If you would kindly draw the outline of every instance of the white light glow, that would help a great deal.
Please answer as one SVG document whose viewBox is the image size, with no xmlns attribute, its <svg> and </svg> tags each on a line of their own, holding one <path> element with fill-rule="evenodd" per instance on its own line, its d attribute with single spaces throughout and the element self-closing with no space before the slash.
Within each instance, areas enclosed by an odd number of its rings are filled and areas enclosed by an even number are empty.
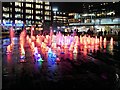
<svg viewBox="0 0 120 90">
<path fill-rule="evenodd" d="M 53 8 L 54 13 L 55 12 L 58 11 L 58 8 Z"/>
</svg>

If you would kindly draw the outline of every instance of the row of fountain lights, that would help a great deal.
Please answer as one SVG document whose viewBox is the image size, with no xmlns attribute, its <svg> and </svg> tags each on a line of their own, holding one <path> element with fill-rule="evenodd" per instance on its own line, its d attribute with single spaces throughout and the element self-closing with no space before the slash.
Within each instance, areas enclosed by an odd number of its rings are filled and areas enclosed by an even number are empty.
<svg viewBox="0 0 120 90">
<path fill-rule="evenodd" d="M 46 35 L 46 36 L 41 35 L 33 36 L 34 29 L 35 28 L 31 27 L 31 35 L 29 38 L 28 34 L 26 37 L 26 32 L 24 29 L 21 33 L 20 36 L 19 40 L 20 38 L 20 56 L 21 56 L 20 58 L 23 63 L 25 59 L 25 48 L 24 48 L 26 44 L 25 43 L 27 40 L 27 43 L 30 47 L 32 51 L 32 55 L 33 54 L 36 61 L 43 61 L 43 60 L 40 53 L 39 54 L 38 47 L 40 47 L 42 51 L 43 48 L 47 53 L 48 51 L 48 57 L 50 57 L 55 58 L 53 59 L 59 61 L 61 60 L 57 57 L 56 52 L 55 50 L 60 51 L 62 53 L 64 53 L 64 50 L 62 49 L 69 49 L 69 51 L 74 53 L 78 53 L 78 46 L 84 45 L 83 46 L 85 47 L 83 48 L 88 48 L 88 46 L 94 46 L 96 45 L 102 47 L 102 43 L 103 44 L 105 49 L 106 47 L 106 38 L 103 39 L 101 35 L 100 38 L 97 38 L 97 36 L 94 38 L 89 36 L 87 37 L 86 35 L 78 37 L 79 36 L 65 36 L 60 33 L 59 33 L 55 35 L 52 34 L 52 30 L 50 33 L 50 35 Z M 10 28 L 10 34 L 11 40 L 11 44 L 7 46 L 7 51 L 9 54 L 12 50 L 13 45 L 14 47 L 14 40 L 13 42 L 14 33 L 13 28 Z M 113 46 L 113 38 L 111 37 L 110 41 L 110 45 Z M 44 51 L 43 53 L 45 53 Z"/>
</svg>

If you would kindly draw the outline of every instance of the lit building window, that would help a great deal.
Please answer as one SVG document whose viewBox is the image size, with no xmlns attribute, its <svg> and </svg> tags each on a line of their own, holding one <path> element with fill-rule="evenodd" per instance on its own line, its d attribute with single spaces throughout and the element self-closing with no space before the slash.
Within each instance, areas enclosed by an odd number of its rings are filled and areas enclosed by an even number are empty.
<svg viewBox="0 0 120 90">
<path fill-rule="evenodd" d="M 23 18 L 23 15 L 19 14 L 15 14 L 15 18 Z"/>
<path fill-rule="evenodd" d="M 19 8 L 15 8 L 15 9 L 16 12 L 20 12 L 23 11 Z"/>
<path fill-rule="evenodd" d="M 30 22 L 32 21 L 26 20 L 26 24 L 28 24 L 28 25 L 32 23 Z"/>
<path fill-rule="evenodd" d="M 65 19 L 68 17 L 63 17 Z"/>
<path fill-rule="evenodd" d="M 26 0 L 26 2 L 33 2 L 33 0 Z"/>
<path fill-rule="evenodd" d="M 45 15 L 50 15 L 50 12 L 49 11 L 45 11 Z"/>
<path fill-rule="evenodd" d="M 30 14 L 34 11 L 32 10 L 28 10 L 27 8 L 26 13 L 30 13 Z"/>
<path fill-rule="evenodd" d="M 41 11 L 41 14 L 43 14 L 43 11 Z"/>
<path fill-rule="evenodd" d="M 9 8 L 7 7 L 3 7 L 3 11 L 9 11 Z"/>
<path fill-rule="evenodd" d="M 42 4 L 41 6 L 41 10 L 43 8 Z"/>
<path fill-rule="evenodd" d="M 34 0 L 29 0 L 32 2 L 34 2 Z"/>
<path fill-rule="evenodd" d="M 21 2 L 22 6 L 20 7 L 23 7 L 23 2 L 22 4 Z"/>
<path fill-rule="evenodd" d="M 50 10 L 50 6 L 45 6 L 45 10 Z"/>
<path fill-rule="evenodd" d="M 62 19 L 65 21 L 66 21 L 66 19 Z"/>
<path fill-rule="evenodd" d="M 30 15 L 26 15 L 26 19 L 31 19 L 33 17 Z"/>
<path fill-rule="evenodd" d="M 31 4 L 26 4 L 26 7 L 32 7 Z"/>
<path fill-rule="evenodd" d="M 12 18 L 12 14 L 10 14 L 10 18 Z"/>
<path fill-rule="evenodd" d="M 12 2 L 9 4 L 12 5 Z"/>
<path fill-rule="evenodd" d="M 3 19 L 3 23 L 6 23 L 6 19 Z"/>
<path fill-rule="evenodd" d="M 36 5 L 36 8 L 39 9 L 40 9 L 40 5 Z"/>
<path fill-rule="evenodd" d="M 39 3 L 43 4 L 43 1 L 39 1 Z"/>
<path fill-rule="evenodd" d="M 12 8 L 10 8 L 10 12 L 12 12 Z"/>
<path fill-rule="evenodd" d="M 34 21 L 31 22 L 34 23 Z"/>
<path fill-rule="evenodd" d="M 33 20 L 33 15 L 31 16 L 32 18 Z"/>
<path fill-rule="evenodd" d="M 20 1 L 25 1 L 23 0 L 17 0 Z"/>
<path fill-rule="evenodd" d="M 116 12 L 112 11 L 108 13 L 106 14 L 108 15 L 115 15 L 115 13 Z"/>
<path fill-rule="evenodd" d="M 35 16 L 37 17 L 35 18 L 40 20 L 41 19 L 40 16 Z"/>
<path fill-rule="evenodd" d="M 3 17 L 8 18 L 9 18 L 9 14 L 7 13 L 3 13 Z"/>
<path fill-rule="evenodd" d="M 19 2 L 15 2 L 15 6 L 17 6 L 21 7 L 21 3 Z"/>
<path fill-rule="evenodd" d="M 36 14 L 40 14 L 40 11 L 36 11 Z"/>
<path fill-rule="evenodd" d="M 15 20 L 15 24 L 18 23 L 18 20 Z"/>
<path fill-rule="evenodd" d="M 13 21 L 9 19 L 8 20 L 4 19 L 3 19 L 3 23 L 7 23 L 5 22 L 10 23 L 14 22 Z"/>
<path fill-rule="evenodd" d="M 52 19 L 48 16 L 45 16 L 45 20 L 50 20 Z"/>
<path fill-rule="evenodd" d="M 37 0 L 36 0 L 36 4 L 37 3 L 43 4 L 43 1 Z"/>
<path fill-rule="evenodd" d="M 19 20 L 15 20 L 15 24 L 19 23 L 23 23 L 23 21 Z"/>
<path fill-rule="evenodd" d="M 49 5 L 49 2 L 47 1 L 44 3 L 47 5 Z"/>
</svg>

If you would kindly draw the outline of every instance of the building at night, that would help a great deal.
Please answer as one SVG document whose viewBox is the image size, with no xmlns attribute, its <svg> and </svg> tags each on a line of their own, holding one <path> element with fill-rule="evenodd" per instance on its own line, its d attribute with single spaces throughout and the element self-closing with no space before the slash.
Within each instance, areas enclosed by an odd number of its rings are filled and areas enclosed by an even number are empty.
<svg viewBox="0 0 120 90">
<path fill-rule="evenodd" d="M 102 18 L 115 17 L 120 17 L 120 9 L 118 8 L 120 4 L 120 2 L 98 2 L 100 3 L 96 2 L 93 3 L 91 2 L 87 3 L 83 3 L 83 13 L 94 13 L 96 16 L 96 18 Z"/>
<path fill-rule="evenodd" d="M 5 26 L 4 25 L 4 30 L 8 28 L 7 27 L 11 25 L 12 24 L 14 24 L 16 27 L 16 31 L 17 29 L 19 30 L 23 24 L 27 27 L 30 27 L 32 25 L 36 25 L 36 24 L 38 25 L 45 30 L 49 29 L 49 28 L 51 25 L 52 24 L 51 21 L 52 20 L 51 17 L 52 10 L 51 9 L 51 3 L 46 1 L 46 2 L 41 1 L 37 2 L 29 2 L 29 0 L 25 1 L 27 2 L 2 2 L 2 21 Z"/>
<path fill-rule="evenodd" d="M 92 3 L 94 2 L 86 2 L 88 3 L 84 3 L 80 4 L 83 5 L 83 12 L 81 13 L 69 13 L 69 25 L 70 27 L 75 26 L 79 26 L 77 27 L 83 26 L 90 27 L 88 26 L 93 26 L 99 29 L 99 30 L 103 29 L 104 31 L 107 27 L 108 30 L 108 27 L 110 31 L 111 27 L 113 29 L 120 29 L 120 9 L 118 8 L 120 4 L 120 2 L 96 2 Z"/>
<path fill-rule="evenodd" d="M 25 1 L 27 2 L 2 2 L 2 21 L 5 25 L 4 24 L 3 30 L 8 30 L 8 26 L 12 25 L 10 24 L 15 24 L 15 30 L 19 30 L 20 28 L 22 29 L 23 24 L 29 29 L 31 25 L 36 25 L 40 27 L 39 30 L 46 30 L 50 29 L 50 26 L 55 27 L 56 27 L 57 30 L 57 27 L 68 26 L 72 27 L 73 26 L 94 26 L 110 27 L 115 28 L 115 29 L 120 28 L 120 9 L 118 8 L 120 4 L 120 2 L 89 2 L 83 3 L 85 2 L 76 3 L 80 5 L 80 7 L 78 7 L 80 10 L 80 12 L 66 12 L 59 10 L 55 11 L 51 10 L 53 9 L 52 3 L 48 2 L 38 1 L 40 2 L 31 2 L 28 0 Z M 61 9 L 60 7 L 59 9 Z M 8 24 L 5 24 L 6 23 Z"/>
<path fill-rule="evenodd" d="M 60 11 L 54 12 L 53 10 L 53 27 L 57 27 L 55 28 L 59 27 L 57 28 L 64 26 L 68 26 L 69 25 L 68 22 L 68 17 L 69 19 L 68 13 L 64 12 L 58 12 Z"/>
</svg>

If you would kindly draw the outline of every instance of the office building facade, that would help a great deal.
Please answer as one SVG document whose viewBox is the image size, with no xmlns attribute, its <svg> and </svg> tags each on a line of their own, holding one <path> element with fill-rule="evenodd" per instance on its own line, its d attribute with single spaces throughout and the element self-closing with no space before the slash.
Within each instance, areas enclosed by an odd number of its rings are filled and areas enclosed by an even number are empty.
<svg viewBox="0 0 120 90">
<path fill-rule="evenodd" d="M 45 2 L 41 1 L 37 2 L 31 2 L 27 1 L 29 2 L 2 2 L 2 22 L 4 23 L 8 23 L 17 24 L 18 27 L 22 26 L 23 23 L 26 27 L 28 27 L 32 25 L 36 25 L 36 24 L 43 28 L 43 29 L 48 30 L 52 23 L 51 22 L 52 18 L 51 20 L 51 14 L 52 12 L 51 7 L 51 3 L 49 2 Z"/>
</svg>

